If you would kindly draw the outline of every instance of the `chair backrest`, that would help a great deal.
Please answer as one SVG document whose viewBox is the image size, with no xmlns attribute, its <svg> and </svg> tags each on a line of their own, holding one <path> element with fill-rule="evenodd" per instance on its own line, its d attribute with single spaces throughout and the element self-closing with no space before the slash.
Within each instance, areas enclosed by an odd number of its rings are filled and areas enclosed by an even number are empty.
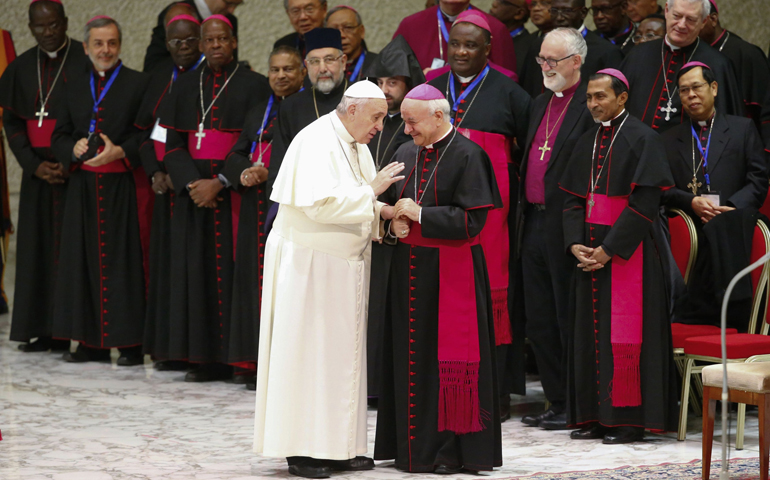
<svg viewBox="0 0 770 480">
<path fill-rule="evenodd" d="M 669 217 L 669 229 L 671 250 L 675 261 L 683 277 L 685 284 L 687 283 L 698 253 L 698 243 L 697 232 L 693 221 L 690 216 L 680 209 L 668 209 L 669 213 L 674 215 Z"/>
<path fill-rule="evenodd" d="M 759 211 L 766 216 L 770 218 L 770 189 L 768 193 L 768 194 L 763 204 L 760 208 Z"/>
<path fill-rule="evenodd" d="M 755 333 L 758 320 L 763 318 L 762 333 L 766 334 L 768 330 L 768 323 L 770 320 L 768 307 L 767 303 L 770 292 L 770 282 L 768 282 L 770 274 L 770 261 L 767 261 L 762 268 L 758 268 L 751 272 L 750 275 L 754 296 L 752 304 L 752 309 L 748 332 Z M 753 263 L 770 251 L 770 229 L 766 223 L 760 219 L 754 229 L 750 257 L 750 263 Z"/>
</svg>

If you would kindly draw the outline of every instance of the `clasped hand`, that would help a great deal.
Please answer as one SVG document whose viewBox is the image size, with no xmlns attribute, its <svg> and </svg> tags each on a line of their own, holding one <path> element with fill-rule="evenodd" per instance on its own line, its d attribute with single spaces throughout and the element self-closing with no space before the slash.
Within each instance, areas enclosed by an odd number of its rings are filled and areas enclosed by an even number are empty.
<svg viewBox="0 0 770 480">
<path fill-rule="evenodd" d="M 576 244 L 571 246 L 571 251 L 580 263 L 576 266 L 585 272 L 589 272 L 603 268 L 606 263 L 611 260 L 610 256 L 606 254 L 602 247 L 592 248 L 580 244 Z"/>
</svg>

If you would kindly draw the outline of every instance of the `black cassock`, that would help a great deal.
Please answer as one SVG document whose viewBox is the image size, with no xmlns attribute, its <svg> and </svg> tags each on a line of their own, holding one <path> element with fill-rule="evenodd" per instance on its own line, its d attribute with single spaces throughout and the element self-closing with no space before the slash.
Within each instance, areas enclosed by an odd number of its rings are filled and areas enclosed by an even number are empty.
<svg viewBox="0 0 770 480">
<path fill-rule="evenodd" d="M 653 221 L 657 221 L 662 190 L 674 184 L 665 159 L 665 152 L 657 134 L 634 117 L 624 113 L 607 127 L 600 126 L 591 129 L 578 140 L 560 186 L 570 194 L 565 201 L 564 224 L 565 249 L 571 256 L 570 245 L 581 244 L 593 248 L 601 246 L 613 257 L 603 268 L 590 272 L 576 271 L 574 279 L 574 331 L 568 359 L 568 424 L 576 426 L 596 421 L 606 426 L 636 426 L 657 431 L 675 431 L 678 416 L 676 374 L 673 360 L 670 328 L 663 272 L 656 245 L 661 240 L 653 238 Z M 640 378 L 631 383 L 640 385 L 641 405 L 613 407 L 613 399 L 622 401 L 622 393 L 613 355 L 612 329 L 613 317 L 629 311 L 614 304 L 621 298 L 637 299 L 641 308 L 641 352 L 638 367 Z M 615 273 L 620 277 L 623 261 L 633 265 L 633 258 L 639 261 L 641 288 L 634 291 L 629 282 L 614 281 Z M 587 219 L 587 196 L 590 200 L 590 184 L 598 171 L 602 172 L 596 187 L 591 219 Z M 611 216 L 614 224 L 598 220 L 609 208 L 602 208 L 602 197 L 612 202 L 620 202 L 620 207 L 613 205 Z M 613 146 L 608 153 L 613 136 L 619 132 Z"/>
<path fill-rule="evenodd" d="M 424 246 L 413 246 L 398 240 L 393 256 L 388 289 L 389 298 L 383 340 L 384 355 L 374 456 L 376 460 L 395 459 L 397 468 L 414 472 L 431 472 L 437 465 L 460 466 L 475 470 L 489 470 L 502 464 L 500 423 L 495 366 L 495 342 L 490 290 L 483 250 L 479 244 L 471 246 L 480 357 L 478 392 L 481 410 L 485 413 L 482 431 L 461 435 L 448 431 L 438 432 L 439 392 L 438 332 L 439 328 L 439 248 Z M 489 208 L 500 208 L 502 204 L 489 158 L 478 145 L 459 134 L 450 133 L 430 150 L 408 143 L 401 146 L 392 160 L 405 163 L 405 179 L 393 185 L 381 198 L 393 205 L 400 198 L 415 198 L 415 184 L 428 186 L 416 189 L 417 198 L 422 195 L 422 237 L 438 240 L 465 240 L 478 236 L 484 226 Z M 434 171 L 433 180 L 426 181 Z"/>
<path fill-rule="evenodd" d="M 512 37 L 514 48 L 516 55 L 516 71 L 519 75 L 520 79 L 523 71 L 524 64 L 527 59 L 528 52 L 532 45 L 539 38 L 537 34 L 530 33 L 526 28 L 523 28 L 519 33 Z"/>
<path fill-rule="evenodd" d="M 663 38 L 638 45 L 631 50 L 623 62 L 621 69 L 629 81 L 631 94 L 626 106 L 629 112 L 661 134 L 684 121 L 686 117 L 682 107 L 676 79 L 679 71 L 684 64 L 693 61 L 703 62 L 711 68 L 719 85 L 719 92 L 716 98 L 716 109 L 723 113 L 738 115 L 743 113 L 741 90 L 729 61 L 717 51 L 699 39 L 687 47 L 672 49 Z M 671 96 L 671 112 L 661 110 L 662 107 L 668 110 L 669 92 Z M 668 94 L 665 86 L 665 81 L 668 86 Z"/>
<path fill-rule="evenodd" d="M 271 156 L 271 167 L 267 184 L 268 196 L 280 168 L 282 160 L 294 137 L 304 128 L 317 119 L 335 109 L 341 99 L 350 82 L 344 81 L 327 95 L 311 87 L 308 87 L 286 99 L 277 118 Z"/>
<path fill-rule="evenodd" d="M 242 133 L 227 158 L 224 173 L 232 184 L 234 189 L 240 192 L 241 203 L 237 233 L 237 246 L 233 282 L 233 291 L 229 343 L 229 364 L 256 363 L 258 359 L 262 282 L 266 236 L 264 226 L 269 205 L 269 201 L 265 182 L 253 187 L 243 187 L 240 182 L 241 172 L 261 160 L 269 170 L 274 129 L 274 122 L 283 101 L 276 99 L 271 107 L 271 111 L 265 118 L 268 102 L 263 102 L 248 114 Z M 258 133 L 265 119 L 265 129 L 261 137 Z M 256 142 L 253 155 L 250 157 L 253 142 Z"/>
<path fill-rule="evenodd" d="M 173 108 L 167 118 L 162 119 L 162 125 L 168 128 L 164 161 L 173 182 L 176 195 L 171 225 L 171 283 L 170 334 L 171 342 L 168 359 L 204 363 L 227 363 L 228 338 L 231 309 L 234 253 L 233 229 L 240 199 L 227 188 L 220 191 L 217 208 L 202 208 L 195 205 L 186 187 L 195 180 L 217 178 L 224 170 L 226 157 L 243 129 L 247 113 L 269 95 L 269 87 L 264 76 L 246 69 L 231 61 L 216 74 L 205 64 L 178 81 L 173 92 Z M 218 93 L 223 92 L 214 103 L 204 121 L 205 135 L 198 150 L 198 127 L 202 117 L 200 93 L 201 74 L 203 83 L 204 108 L 208 108 Z"/>
<path fill-rule="evenodd" d="M 122 66 L 112 86 L 98 107 L 95 134 L 103 133 L 124 149 L 127 157 L 100 167 L 89 167 L 73 159 L 73 147 L 77 141 L 88 136 L 94 102 L 89 84 L 93 78 L 97 99 L 117 66 L 107 71 L 103 78 L 96 73 L 90 62 L 83 62 L 88 65 L 79 70 L 65 86 L 66 105 L 53 133 L 52 148 L 58 160 L 71 172 L 64 215 L 59 270 L 68 274 L 58 276 L 55 294 L 54 337 L 77 340 L 89 347 L 103 348 L 136 346 L 142 343 L 145 308 L 145 287 L 139 221 L 137 214 L 137 191 L 133 170 L 140 166 L 139 152 L 140 130 L 133 125 L 149 79 L 146 75 Z"/>
<path fill-rule="evenodd" d="M 76 71 L 83 68 L 86 57 L 78 41 L 69 39 L 69 45 L 58 52 L 56 58 L 51 58 L 36 46 L 25 52 L 9 65 L 0 79 L 0 106 L 3 110 L 3 123 L 9 145 L 22 169 L 17 228 L 17 265 L 10 340 L 25 342 L 35 337 L 48 337 L 52 336 L 55 286 L 60 248 L 60 240 L 67 184 L 52 185 L 34 174 L 42 161 L 57 162 L 50 147 L 53 129 L 60 114 L 58 110 L 64 97 L 65 85 Z M 39 113 L 42 102 L 50 91 L 43 124 L 39 128 Z M 39 91 L 38 64 L 43 92 Z"/>
<path fill-rule="evenodd" d="M 762 134 L 766 145 L 770 146 L 770 104 L 770 91 L 767 87 L 770 82 L 770 67 L 762 51 L 758 46 L 751 44 L 732 32 L 724 30 L 722 36 L 711 46 L 730 60 L 733 66 L 735 75 L 742 89 L 743 106 L 744 108 L 743 115 L 753 119 L 759 129 L 764 130 Z"/>
<path fill-rule="evenodd" d="M 720 195 L 721 205 L 756 211 L 762 206 L 767 194 L 768 176 L 765 153 L 760 138 L 750 119 L 717 113 L 714 126 L 693 124 L 689 120 L 667 131 L 662 137 L 676 187 L 666 191 L 662 197 L 664 205 L 682 210 L 693 218 L 700 242 L 697 256 L 685 293 L 675 300 L 674 310 L 675 322 L 719 325 L 723 291 L 727 285 L 718 285 L 715 272 L 727 270 L 727 265 L 737 263 L 736 268 L 740 270 L 748 265 L 741 255 L 721 256 L 719 264 L 713 264 L 712 246 L 703 233 L 708 229 L 722 230 L 726 243 L 722 248 L 736 252 L 745 250 L 745 239 L 751 239 L 756 221 L 747 222 L 743 228 L 726 223 L 710 221 L 705 227 L 692 208 L 693 195 L 691 188 L 694 165 L 697 169 L 698 195 L 707 193 L 705 177 L 692 133 L 693 126 L 704 147 L 709 144 L 708 136 L 711 129 L 711 140 L 707 160 L 711 191 Z M 743 331 L 747 329 L 752 293 L 750 286 L 746 291 L 741 282 L 731 298 L 728 324 Z"/>
<path fill-rule="evenodd" d="M 369 397 L 378 397 L 379 391 L 382 356 L 382 338 L 385 312 L 387 301 L 387 288 L 393 251 L 393 246 L 375 241 L 372 245 L 368 312 L 367 343 L 367 391 Z M 368 146 L 374 160 L 377 171 L 390 162 L 396 150 L 403 144 L 411 141 L 411 136 L 404 133 L 404 123 L 400 113 L 386 116 L 383 122 L 383 130 L 373 137 Z"/>
<path fill-rule="evenodd" d="M 143 347 L 144 353 L 152 355 L 154 359 L 167 359 L 171 341 L 169 333 L 170 301 L 171 214 L 175 196 L 173 190 L 168 190 L 164 195 L 155 195 L 152 214 L 149 250 L 149 280 L 147 292 L 147 310 L 146 314 Z M 157 121 L 169 115 L 169 109 L 173 107 L 170 94 L 175 84 L 174 78 L 178 79 L 190 72 L 179 71 L 174 75 L 176 68 L 170 59 L 166 59 L 154 70 L 136 120 L 136 125 L 144 131 L 143 141 L 140 147 L 140 156 L 144 170 L 150 182 L 157 171 L 168 173 L 163 160 L 165 153 L 165 143 L 151 139 Z"/>
</svg>

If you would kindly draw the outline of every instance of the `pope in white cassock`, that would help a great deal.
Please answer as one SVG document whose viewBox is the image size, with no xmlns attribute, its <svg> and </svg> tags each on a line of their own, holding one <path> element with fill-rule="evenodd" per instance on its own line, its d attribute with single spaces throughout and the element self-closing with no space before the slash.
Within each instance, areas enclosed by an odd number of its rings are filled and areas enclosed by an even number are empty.
<svg viewBox="0 0 770 480">
<path fill-rule="evenodd" d="M 388 107 L 382 91 L 370 81 L 361 81 L 348 88 L 336 110 L 321 117 L 301 131 L 291 143 L 284 158 L 270 198 L 281 205 L 266 244 L 255 414 L 255 452 L 271 457 L 287 457 L 290 474 L 311 478 L 326 478 L 335 470 L 367 470 L 374 467 L 372 459 L 361 456 L 367 452 L 366 337 L 371 241 L 381 237 L 381 221 L 393 218 L 393 208 L 375 199 L 393 183 L 402 179 L 403 164 L 391 163 L 378 174 L 366 145 L 381 128 Z"/>
</svg>

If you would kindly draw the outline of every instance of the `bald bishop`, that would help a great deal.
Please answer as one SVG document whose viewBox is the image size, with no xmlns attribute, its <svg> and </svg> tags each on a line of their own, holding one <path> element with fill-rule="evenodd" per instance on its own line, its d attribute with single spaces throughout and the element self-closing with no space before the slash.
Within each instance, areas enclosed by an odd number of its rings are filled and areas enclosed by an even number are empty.
<svg viewBox="0 0 770 480">
<path fill-rule="evenodd" d="M 373 82 L 361 81 L 348 88 L 336 110 L 321 117 L 299 132 L 289 146 L 274 185 L 270 199 L 280 205 L 272 230 L 267 239 L 265 255 L 258 366 L 254 451 L 266 456 L 287 457 L 290 473 L 309 478 L 326 478 L 333 470 L 367 470 L 374 467 L 372 460 L 361 456 L 367 452 L 366 353 L 367 308 L 372 237 L 381 237 L 381 218 L 392 219 L 393 208 L 375 200 L 392 184 L 404 178 L 398 175 L 404 165 L 390 164 L 378 173 L 366 144 L 381 130 L 387 106 L 384 94 Z"/>
</svg>

